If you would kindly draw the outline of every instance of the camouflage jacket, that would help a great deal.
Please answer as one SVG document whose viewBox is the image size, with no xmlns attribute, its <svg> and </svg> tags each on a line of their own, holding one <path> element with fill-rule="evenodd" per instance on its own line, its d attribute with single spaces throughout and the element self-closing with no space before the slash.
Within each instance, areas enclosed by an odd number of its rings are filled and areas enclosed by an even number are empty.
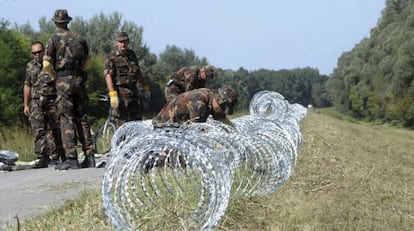
<svg viewBox="0 0 414 231">
<path fill-rule="evenodd" d="M 192 66 L 190 67 L 184 67 L 179 70 L 172 75 L 171 74 L 170 79 L 167 83 L 167 87 L 171 86 L 173 84 L 177 87 L 179 92 L 177 92 L 177 94 L 188 91 L 200 88 L 204 88 L 207 82 L 199 77 L 201 67 L 197 66 Z"/>
<path fill-rule="evenodd" d="M 37 99 L 41 97 L 41 96 L 50 97 L 54 97 L 56 96 L 56 92 L 55 83 L 51 78 L 49 75 L 48 76 L 44 70 L 43 72 L 42 64 L 33 59 L 28 64 L 27 62 L 26 70 L 26 74 L 24 84 L 30 87 L 31 89 L 31 98 L 33 99 Z"/>
<path fill-rule="evenodd" d="M 153 123 L 167 123 L 165 122 L 173 123 L 198 122 L 205 122 L 210 114 L 215 119 L 225 119 L 225 112 L 221 109 L 217 111 L 213 110 L 212 104 L 213 98 L 216 98 L 215 94 L 209 89 L 205 88 L 201 88 L 197 89 L 183 93 L 173 98 L 170 102 L 166 104 L 158 114 L 153 119 Z"/>
<path fill-rule="evenodd" d="M 88 46 L 86 42 L 82 37 L 75 33 L 71 31 L 57 28 L 55 33 L 47 42 L 45 52 L 43 59 L 50 62 L 53 66 L 56 72 L 68 70 L 76 71 L 79 75 L 82 71 L 83 66 L 87 59 L 89 55 L 89 50 Z"/>
<path fill-rule="evenodd" d="M 127 51 L 123 54 L 116 50 L 109 53 L 106 60 L 105 65 L 104 75 L 109 74 L 111 75 L 114 85 L 117 86 L 128 87 L 135 86 L 138 81 L 143 87 L 148 85 L 148 84 L 141 71 L 138 62 L 135 52 L 127 48 Z"/>
</svg>

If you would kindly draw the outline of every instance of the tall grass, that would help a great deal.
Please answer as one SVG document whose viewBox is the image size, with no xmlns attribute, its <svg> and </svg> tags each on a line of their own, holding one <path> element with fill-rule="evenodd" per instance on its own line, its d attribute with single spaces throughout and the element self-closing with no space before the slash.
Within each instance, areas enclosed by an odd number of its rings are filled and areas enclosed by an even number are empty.
<svg viewBox="0 0 414 231">
<path fill-rule="evenodd" d="M 7 150 L 15 152 L 19 154 L 19 161 L 31 161 L 37 158 L 34 152 L 34 136 L 32 131 L 30 128 L 14 127 L 9 127 L 3 126 L 0 130 L 0 149 Z"/>
<path fill-rule="evenodd" d="M 305 142 L 300 151 L 294 173 L 283 187 L 278 191 L 261 197 L 241 198 L 232 198 L 225 214 L 216 230 L 399 230 L 412 230 L 414 223 L 414 131 L 378 126 L 335 118 L 311 111 L 302 122 L 301 127 Z M 22 230 L 108 230 L 112 228 L 102 213 L 99 192 L 91 192 L 73 201 L 68 202 L 64 207 L 21 224 Z M 173 230 L 166 228 L 165 223 L 176 222 L 174 216 L 158 217 L 153 215 L 151 230 Z M 173 205 L 167 204 L 165 209 Z"/>
</svg>

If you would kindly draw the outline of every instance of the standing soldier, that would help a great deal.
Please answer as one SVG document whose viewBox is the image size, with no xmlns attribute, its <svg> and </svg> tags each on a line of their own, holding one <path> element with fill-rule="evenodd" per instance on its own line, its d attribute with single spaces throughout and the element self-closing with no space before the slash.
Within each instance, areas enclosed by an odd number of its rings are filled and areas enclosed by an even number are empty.
<svg viewBox="0 0 414 231">
<path fill-rule="evenodd" d="M 68 14 L 67 10 L 63 9 L 56 10 L 53 18 L 56 28 L 56 32 L 47 42 L 43 65 L 44 69 L 54 78 L 56 79 L 57 99 L 62 140 L 65 151 L 66 161 L 56 166 L 57 170 L 78 169 L 81 167 L 95 167 L 94 149 L 90 127 L 87 116 L 88 98 L 85 87 L 86 77 L 85 69 L 87 68 L 87 61 L 89 61 L 89 53 L 87 44 L 85 40 L 77 34 L 70 31 L 67 26 L 72 19 Z M 78 137 L 83 149 L 86 157 L 80 166 L 76 149 Z"/>
<path fill-rule="evenodd" d="M 207 80 L 215 78 L 215 67 L 211 65 L 207 65 L 202 67 L 197 66 L 185 67 L 182 68 L 169 77 L 170 78 L 166 85 L 165 90 L 165 95 L 167 103 L 173 98 L 179 94 L 188 91 L 200 88 L 205 88 Z"/>
<path fill-rule="evenodd" d="M 128 121 L 138 120 L 142 120 L 143 112 L 143 103 L 139 99 L 139 93 L 137 85 L 138 81 L 143 89 L 144 100 L 149 101 L 151 96 L 151 90 L 147 80 L 144 77 L 140 69 L 135 52 L 128 48 L 129 42 L 129 38 L 127 32 L 121 32 L 117 34 L 115 43 L 116 49 L 109 53 L 106 60 L 104 74 L 106 83 L 110 98 L 110 102 L 112 109 L 112 114 L 115 120 L 116 126 L 117 127 Z"/>
<path fill-rule="evenodd" d="M 170 100 L 157 115 L 153 119 L 153 124 L 162 123 L 175 123 L 198 122 L 206 122 L 209 115 L 212 115 L 213 119 L 219 120 L 223 122 L 228 122 L 225 114 L 232 114 L 234 105 L 237 103 L 237 98 L 236 94 L 232 88 L 228 86 L 213 90 L 203 88 L 197 89 L 182 93 Z"/>
<path fill-rule="evenodd" d="M 23 91 L 24 99 L 24 114 L 28 116 L 34 133 L 35 155 L 36 153 L 38 159 L 33 166 L 35 168 L 43 168 L 48 167 L 48 164 L 55 165 L 59 162 L 60 157 L 64 162 L 65 158 L 62 144 L 56 104 L 56 90 L 54 82 L 42 69 L 42 61 L 44 54 L 44 45 L 39 41 L 34 41 L 31 46 L 31 51 L 34 58 L 27 65 Z M 29 101 L 31 106 L 29 110 Z"/>
</svg>

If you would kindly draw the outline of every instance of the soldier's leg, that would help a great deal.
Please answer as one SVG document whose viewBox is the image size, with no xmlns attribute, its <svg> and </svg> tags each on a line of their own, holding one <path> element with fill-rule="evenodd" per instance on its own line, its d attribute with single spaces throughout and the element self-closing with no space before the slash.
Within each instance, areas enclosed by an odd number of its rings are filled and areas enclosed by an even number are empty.
<svg viewBox="0 0 414 231">
<path fill-rule="evenodd" d="M 63 163 L 64 162 L 66 158 L 61 138 L 61 133 L 58 115 L 58 112 L 56 104 L 53 99 L 51 100 L 48 105 L 47 117 L 48 121 L 48 133 L 49 153 L 50 157 L 54 162 L 58 162 L 60 159 Z"/>
<path fill-rule="evenodd" d="M 119 98 L 119 104 L 117 109 L 116 109 L 114 113 L 117 113 L 115 119 L 116 127 L 120 127 L 123 124 L 128 121 L 128 113 L 127 106 L 126 108 L 127 103 L 124 98 L 120 97 Z"/>
<path fill-rule="evenodd" d="M 82 143 L 82 147 L 85 155 L 85 159 L 80 166 L 84 167 L 95 167 L 95 148 L 93 142 L 93 138 L 91 132 L 90 126 L 87 115 L 88 103 L 88 98 L 86 92 L 86 88 L 77 95 L 75 111 L 76 119 L 78 128 L 80 140 Z"/>
<path fill-rule="evenodd" d="M 74 90 L 72 79 L 67 77 L 61 77 L 56 79 L 57 101 L 58 113 L 60 122 L 61 136 L 63 147 L 65 151 L 66 161 L 61 164 L 56 166 L 56 169 L 60 170 L 75 169 L 80 168 L 79 162 L 78 162 L 76 149 L 77 145 L 77 141 L 76 128 L 74 114 L 74 99 L 72 98 L 72 94 Z"/>
<path fill-rule="evenodd" d="M 112 108 L 111 111 L 111 115 L 113 119 L 113 120 L 115 123 L 116 128 L 119 128 L 117 127 L 121 126 L 120 120 L 120 116 L 119 107 L 117 108 Z"/>
<path fill-rule="evenodd" d="M 34 150 L 38 160 L 35 163 L 33 167 L 36 168 L 40 168 L 47 167 L 49 162 L 47 144 L 47 136 L 46 138 L 47 129 L 45 121 L 45 113 L 37 100 L 33 98 L 31 106 L 32 111 L 29 118 L 30 123 L 34 133 Z"/>
</svg>

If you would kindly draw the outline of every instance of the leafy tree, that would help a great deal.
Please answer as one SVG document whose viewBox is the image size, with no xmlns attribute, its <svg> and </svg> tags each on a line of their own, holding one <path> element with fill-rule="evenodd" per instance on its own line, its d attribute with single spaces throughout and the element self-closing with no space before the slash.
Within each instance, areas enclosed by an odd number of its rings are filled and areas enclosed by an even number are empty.
<svg viewBox="0 0 414 231">
<path fill-rule="evenodd" d="M 369 120 L 381 120 L 384 122 L 395 121 L 399 121 L 406 126 L 414 126 L 413 120 L 412 107 L 414 75 L 414 54 L 412 50 L 414 46 L 414 2 L 406 0 L 386 0 L 386 7 L 382 13 L 382 17 L 376 28 L 371 30 L 371 37 L 364 39 L 349 52 L 345 53 L 339 58 L 337 67 L 327 84 L 330 97 L 335 107 L 344 112 L 355 116 Z"/>
<path fill-rule="evenodd" d="M 25 76 L 26 63 L 30 60 L 30 44 L 29 39 L 13 30 L 7 28 L 9 22 L 3 21 L 0 24 L 0 54 L 2 58 L 0 60 L 0 116 L 0 121 L 6 124 L 11 124 L 21 122 L 17 119 L 22 118 L 23 110 L 21 106 L 22 98 L 22 88 Z"/>
</svg>

